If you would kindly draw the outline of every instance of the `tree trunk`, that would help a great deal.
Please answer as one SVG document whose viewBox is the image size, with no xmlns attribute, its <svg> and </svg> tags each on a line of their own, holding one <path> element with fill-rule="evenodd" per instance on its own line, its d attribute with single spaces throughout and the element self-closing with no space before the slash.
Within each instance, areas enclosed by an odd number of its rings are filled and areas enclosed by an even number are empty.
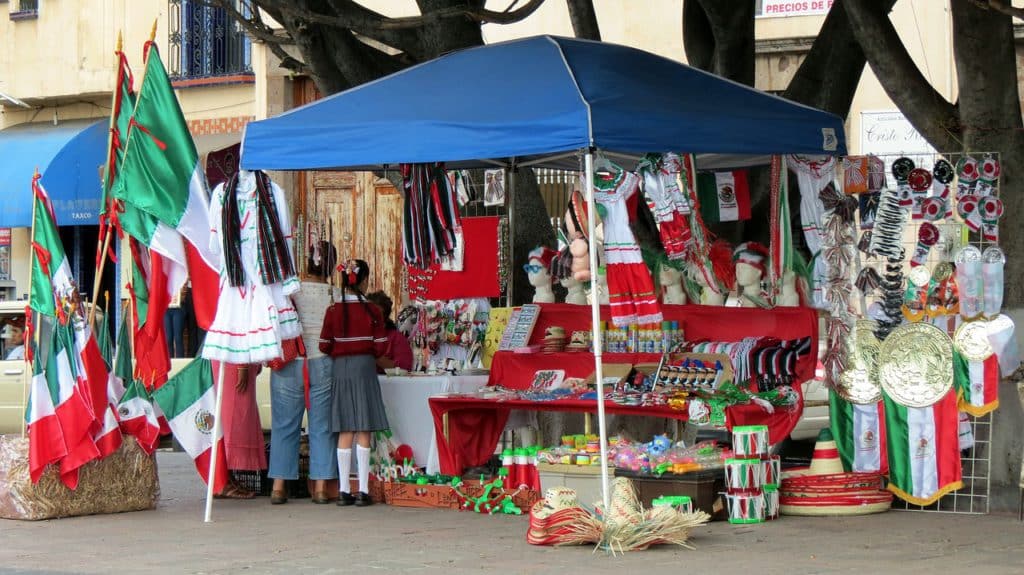
<svg viewBox="0 0 1024 575">
<path fill-rule="evenodd" d="M 698 0 L 709 22 L 714 39 L 713 73 L 749 86 L 754 86 L 755 70 L 755 60 L 754 15 L 755 3 L 748 0 Z"/>
<path fill-rule="evenodd" d="M 1000 245 L 1007 255 L 1005 299 L 1007 306 L 1018 307 L 1024 303 L 1024 235 L 1018 233 L 1017 218 L 1024 213 L 1024 173 L 1024 138 L 1017 85 L 1017 66 L 1012 22 L 1010 17 L 991 10 L 980 8 L 967 0 L 952 0 L 954 27 L 954 56 L 958 72 L 960 117 L 964 151 L 968 153 L 999 152 L 1002 167 L 999 185 L 1006 215 L 1001 222 Z"/>
<path fill-rule="evenodd" d="M 515 175 L 515 187 L 508 196 L 508 205 L 513 217 L 512 243 L 513 255 L 511 262 L 510 277 L 513 283 L 510 299 L 511 305 L 520 305 L 532 301 L 533 291 L 523 267 L 527 262 L 528 253 L 537 246 L 544 245 L 553 249 L 557 247 L 556 237 L 543 201 L 534 171 L 529 168 L 520 168 Z"/>
<path fill-rule="evenodd" d="M 578 38 L 600 41 L 601 37 L 598 23 L 592 0 L 567 0 L 568 9 L 575 36 Z"/>
</svg>

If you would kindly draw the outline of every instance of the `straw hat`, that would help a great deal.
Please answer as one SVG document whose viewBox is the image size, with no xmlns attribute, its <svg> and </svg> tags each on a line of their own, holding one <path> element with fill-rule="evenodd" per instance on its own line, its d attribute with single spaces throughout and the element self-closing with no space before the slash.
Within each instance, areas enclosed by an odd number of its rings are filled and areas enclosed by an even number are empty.
<svg viewBox="0 0 1024 575">
<path fill-rule="evenodd" d="M 836 443 L 834 440 L 830 429 L 826 428 L 821 430 L 815 446 L 808 475 L 825 475 L 840 474 L 844 472 Z"/>
</svg>

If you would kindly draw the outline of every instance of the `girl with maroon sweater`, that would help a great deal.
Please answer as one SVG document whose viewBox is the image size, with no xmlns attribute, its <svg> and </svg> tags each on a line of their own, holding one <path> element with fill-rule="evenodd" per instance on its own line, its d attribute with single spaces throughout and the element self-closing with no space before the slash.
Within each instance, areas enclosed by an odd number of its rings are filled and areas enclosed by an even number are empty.
<svg viewBox="0 0 1024 575">
<path fill-rule="evenodd" d="M 320 350 L 333 358 L 333 387 L 331 417 L 332 432 L 338 432 L 339 506 L 357 505 L 364 506 L 373 504 L 368 492 L 370 441 L 372 432 L 388 429 L 388 424 L 376 371 L 376 358 L 384 354 L 387 340 L 383 318 L 379 309 L 367 302 L 364 295 L 369 275 L 369 266 L 364 260 L 349 260 L 339 267 L 341 274 L 342 298 L 327 309 L 319 343 Z M 356 445 L 356 453 L 359 491 L 354 497 L 350 492 L 349 481 L 353 441 Z"/>
</svg>

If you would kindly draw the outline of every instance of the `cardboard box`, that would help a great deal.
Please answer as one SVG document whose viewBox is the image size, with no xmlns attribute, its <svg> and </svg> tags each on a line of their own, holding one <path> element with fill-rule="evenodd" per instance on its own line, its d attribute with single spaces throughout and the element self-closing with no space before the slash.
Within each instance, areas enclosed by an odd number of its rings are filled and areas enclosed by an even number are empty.
<svg viewBox="0 0 1024 575">
<path fill-rule="evenodd" d="M 627 377 L 633 368 L 633 364 L 623 363 L 602 363 L 602 368 L 604 379 L 604 385 L 609 386 L 613 386 L 620 383 Z M 586 377 L 585 383 L 588 387 L 596 385 L 596 370 Z"/>
</svg>

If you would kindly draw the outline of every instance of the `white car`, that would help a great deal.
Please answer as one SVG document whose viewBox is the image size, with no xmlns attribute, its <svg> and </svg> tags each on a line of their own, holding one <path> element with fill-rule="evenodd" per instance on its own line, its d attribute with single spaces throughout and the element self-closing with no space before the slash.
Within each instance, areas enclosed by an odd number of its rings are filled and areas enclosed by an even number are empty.
<svg viewBox="0 0 1024 575">
<path fill-rule="evenodd" d="M 5 360 L 12 346 L 10 340 L 0 338 L 0 434 L 21 434 L 23 427 L 28 388 L 31 376 L 31 367 L 25 360 Z M 263 368 L 257 378 L 256 383 L 257 399 L 262 427 L 266 430 L 270 429 L 271 420 L 269 383 L 270 379 L 270 369 Z M 0 301 L 0 325 L 11 319 L 25 315 L 26 301 Z M 172 359 L 170 375 L 174 375 L 187 365 L 191 358 Z"/>
</svg>

